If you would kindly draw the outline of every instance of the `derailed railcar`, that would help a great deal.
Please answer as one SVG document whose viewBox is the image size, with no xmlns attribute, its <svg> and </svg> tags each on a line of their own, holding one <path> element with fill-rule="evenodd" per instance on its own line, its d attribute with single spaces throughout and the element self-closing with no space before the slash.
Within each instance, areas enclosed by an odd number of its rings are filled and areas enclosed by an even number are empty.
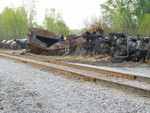
<svg viewBox="0 0 150 113">
<path fill-rule="evenodd" d="M 27 48 L 26 43 L 27 39 L 12 39 L 10 40 L 1 40 L 0 43 L 0 48 L 5 49 L 10 49 L 15 50 L 26 49 Z"/>
<path fill-rule="evenodd" d="M 114 33 L 110 33 L 109 37 L 105 37 L 100 35 L 100 34 L 93 33 L 89 34 L 85 33 L 84 36 L 85 37 L 87 42 L 86 43 L 85 49 L 88 51 L 94 52 L 93 53 L 92 55 L 99 54 L 106 54 L 112 57 L 112 61 L 115 62 L 120 62 L 133 60 L 131 61 L 144 61 L 142 62 L 149 61 L 150 59 L 150 37 L 148 36 L 128 36 L 123 33 L 119 32 L 112 32 Z"/>
<path fill-rule="evenodd" d="M 139 37 L 138 41 L 137 42 L 134 56 L 134 59 L 138 60 L 149 61 L 150 59 L 150 37 L 148 36 L 144 37 Z"/>
<path fill-rule="evenodd" d="M 136 61 L 142 61 L 144 62 L 149 60 L 150 38 L 149 36 L 131 36 L 115 35 L 119 33 L 111 33 L 113 34 L 109 41 L 111 42 L 110 47 L 111 48 L 110 53 L 112 53 L 111 55 L 114 59 L 115 62 L 121 62 L 125 60 L 128 61 L 128 60 L 131 61 L 129 60 Z M 109 54 L 108 52 L 107 54 Z"/>
<path fill-rule="evenodd" d="M 84 42 L 85 44 L 85 40 L 81 37 L 74 37 L 72 38 L 71 38 L 67 40 L 59 42 L 58 42 L 54 44 L 50 47 L 47 49 L 49 50 L 48 53 L 52 55 L 66 55 L 70 53 L 71 53 L 76 50 L 76 48 L 80 46 L 81 44 L 82 46 Z"/>
<path fill-rule="evenodd" d="M 53 55 L 66 55 L 74 51 L 77 47 L 78 46 L 83 44 L 84 42 L 85 44 L 85 39 L 84 39 L 80 36 L 74 36 L 76 35 L 70 36 L 70 37 L 66 39 L 68 40 L 63 40 L 61 41 L 56 38 L 60 35 L 57 35 L 51 32 L 44 30 L 42 30 L 34 28 L 30 28 L 30 30 L 29 28 L 30 34 L 28 34 L 29 38 L 27 42 L 28 47 L 30 50 L 31 51 L 35 53 L 39 53 Z"/>
</svg>

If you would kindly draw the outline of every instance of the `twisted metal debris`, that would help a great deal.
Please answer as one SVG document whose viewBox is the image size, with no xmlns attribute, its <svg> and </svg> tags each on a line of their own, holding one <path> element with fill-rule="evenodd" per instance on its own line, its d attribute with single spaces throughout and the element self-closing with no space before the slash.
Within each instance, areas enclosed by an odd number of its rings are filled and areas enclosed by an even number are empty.
<svg viewBox="0 0 150 113">
<path fill-rule="evenodd" d="M 113 62 L 132 61 L 150 61 L 150 36 L 128 36 L 123 33 L 117 32 L 110 33 L 109 37 L 105 37 L 99 33 L 85 33 L 79 36 L 75 35 L 63 36 L 64 40 L 59 40 L 58 38 L 60 35 L 48 31 L 35 28 L 29 28 L 29 34 L 26 34 L 30 37 L 27 39 L 22 39 L 2 40 L 0 42 L 0 48 L 11 49 L 21 49 L 26 48 L 30 50 L 31 52 L 43 54 L 52 55 L 59 55 L 64 56 L 69 54 L 73 52 L 78 48 L 81 48 L 85 50 L 84 54 L 87 54 L 89 51 L 92 56 L 97 54 L 100 55 L 100 54 L 105 55 L 103 54 L 113 57 Z M 78 53 L 81 54 L 81 52 Z M 83 55 L 83 50 L 82 53 Z"/>
<path fill-rule="evenodd" d="M 127 36 L 123 33 L 117 32 L 113 32 L 115 33 L 110 33 L 109 37 L 105 37 L 101 35 L 91 34 L 84 34 L 84 38 L 87 40 L 86 47 L 84 47 L 88 50 L 92 51 L 92 53 L 97 54 L 106 54 L 113 57 L 113 61 L 116 62 L 121 62 L 126 60 L 126 61 L 130 60 L 135 61 L 149 61 L 150 59 L 150 36 Z"/>
<path fill-rule="evenodd" d="M 42 53 L 54 55 L 66 55 L 74 51 L 78 46 L 83 44 L 84 42 L 85 44 L 85 39 L 84 39 L 80 36 L 73 35 L 67 36 L 66 35 L 66 40 L 59 41 L 57 38 L 59 35 L 55 35 L 54 33 L 44 30 L 42 30 L 34 28 L 30 28 L 30 30 L 29 28 L 30 34 L 28 34 L 29 38 L 27 42 L 28 48 L 29 46 L 30 51 L 37 53 Z"/>
</svg>

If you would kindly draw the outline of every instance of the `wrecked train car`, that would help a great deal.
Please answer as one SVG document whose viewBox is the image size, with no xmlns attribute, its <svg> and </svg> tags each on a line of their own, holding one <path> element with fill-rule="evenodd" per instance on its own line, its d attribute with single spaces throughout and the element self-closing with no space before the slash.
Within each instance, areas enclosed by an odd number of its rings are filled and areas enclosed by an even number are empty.
<svg viewBox="0 0 150 113">
<path fill-rule="evenodd" d="M 28 47 L 31 52 L 38 53 L 53 55 L 66 55 L 74 51 L 76 48 L 84 43 L 85 43 L 85 41 L 82 37 L 78 36 L 73 36 L 75 35 L 68 37 L 70 38 L 66 38 L 66 40 L 63 40 L 61 41 L 56 38 L 60 35 L 57 35 L 52 32 L 46 31 L 47 30 L 42 30 L 34 28 L 30 28 L 30 30 L 29 28 L 30 34 L 28 34 L 29 38 L 27 42 Z"/>
<path fill-rule="evenodd" d="M 110 56 L 114 59 L 112 59 L 113 62 L 117 62 L 130 61 L 130 60 L 135 61 L 149 61 L 150 59 L 150 37 L 148 36 L 144 37 L 134 36 L 127 36 L 123 33 L 119 32 L 112 32 L 114 33 L 110 33 L 109 37 L 104 37 L 99 34 L 93 33 L 94 34 L 89 34 L 85 33 L 84 36 L 85 37 L 87 42 L 86 43 L 85 49 L 88 51 L 89 49 L 93 54 L 91 55 L 100 54 L 105 54 Z"/>
<path fill-rule="evenodd" d="M 133 56 L 134 60 L 138 61 L 141 60 L 145 61 L 146 59 L 146 61 L 150 60 L 150 37 L 148 36 L 144 37 L 139 37 L 139 39 L 137 41 L 135 52 L 135 54 Z"/>
<path fill-rule="evenodd" d="M 27 48 L 26 43 L 27 39 L 12 39 L 10 40 L 1 40 L 0 43 L 0 48 L 5 49 L 10 49 L 14 50 L 25 49 Z"/>
</svg>

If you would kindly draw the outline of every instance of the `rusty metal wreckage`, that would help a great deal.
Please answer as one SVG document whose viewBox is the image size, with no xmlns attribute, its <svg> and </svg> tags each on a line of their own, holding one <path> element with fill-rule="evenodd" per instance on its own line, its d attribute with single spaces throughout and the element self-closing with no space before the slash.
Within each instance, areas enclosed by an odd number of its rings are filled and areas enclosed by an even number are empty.
<svg viewBox="0 0 150 113">
<path fill-rule="evenodd" d="M 64 56 L 69 54 L 73 52 L 79 48 L 84 48 L 85 51 L 84 54 L 96 55 L 99 54 L 105 54 L 113 57 L 113 61 L 116 62 L 121 62 L 125 60 L 139 61 L 141 60 L 145 61 L 150 62 L 150 36 L 127 36 L 123 33 L 118 32 L 110 33 L 109 37 L 105 37 L 99 33 L 89 33 L 85 32 L 84 34 L 80 35 L 75 35 L 63 36 L 62 34 L 62 40 L 57 39 L 60 35 L 48 31 L 35 28 L 29 28 L 29 34 L 26 34 L 30 37 L 26 40 L 16 40 L 10 41 L 2 40 L 0 44 L 0 48 L 8 48 L 15 49 L 27 48 L 32 52 L 39 54 L 54 55 Z M 20 44 L 19 48 L 17 48 L 18 46 Z M 15 42 L 17 43 L 15 46 Z"/>
<path fill-rule="evenodd" d="M 61 55 L 66 55 L 73 51 L 78 47 L 76 46 L 83 45 L 81 44 L 85 43 L 85 39 L 84 39 L 80 36 L 75 35 L 65 36 L 64 35 L 65 39 L 60 41 L 56 38 L 60 35 L 57 35 L 51 32 L 44 30 L 42 30 L 34 28 L 30 28 L 30 30 L 29 28 L 30 34 L 28 34 L 29 38 L 27 41 L 27 46 L 29 47 L 30 51 L 37 53 L 44 53 L 54 55 L 52 54 L 58 55 L 56 54 Z"/>
</svg>

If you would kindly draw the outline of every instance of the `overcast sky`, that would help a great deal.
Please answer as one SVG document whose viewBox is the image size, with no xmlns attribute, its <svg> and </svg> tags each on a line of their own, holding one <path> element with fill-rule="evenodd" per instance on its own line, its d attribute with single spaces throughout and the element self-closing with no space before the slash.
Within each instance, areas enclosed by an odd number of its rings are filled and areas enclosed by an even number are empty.
<svg viewBox="0 0 150 113">
<path fill-rule="evenodd" d="M 40 24 L 44 18 L 44 13 L 46 8 L 54 8 L 60 10 L 62 15 L 63 19 L 69 28 L 73 29 L 77 29 L 82 28 L 82 23 L 84 19 L 89 19 L 93 16 L 99 16 L 100 14 L 100 4 L 105 2 L 107 0 L 37 0 L 37 19 Z M 11 6 L 16 7 L 20 5 L 21 5 L 21 0 L 0 0 L 0 12 L 7 6 Z"/>
</svg>

